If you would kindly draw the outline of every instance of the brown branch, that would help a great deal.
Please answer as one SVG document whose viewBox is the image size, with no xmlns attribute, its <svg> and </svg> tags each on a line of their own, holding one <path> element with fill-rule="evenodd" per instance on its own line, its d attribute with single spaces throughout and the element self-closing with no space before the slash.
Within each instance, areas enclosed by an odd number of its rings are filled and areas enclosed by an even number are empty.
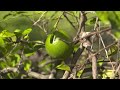
<svg viewBox="0 0 120 90">
<path fill-rule="evenodd" d="M 92 55 L 88 58 L 86 59 L 88 60 L 94 56 L 98 54 L 105 49 L 109 48 L 114 45 L 118 43 L 118 41 L 117 41 L 113 42 L 113 43 L 109 45 L 104 48 L 101 49 L 97 52 Z"/>
<path fill-rule="evenodd" d="M 28 73 L 28 76 L 33 77 L 39 79 L 48 79 L 49 77 L 49 75 L 44 75 L 31 71 Z"/>
<path fill-rule="evenodd" d="M 18 72 L 18 68 L 6 67 L 8 68 L 4 68 L 3 70 L 0 70 L 0 73 L 3 73 L 12 72 L 10 71 L 14 72 Z"/>
<path fill-rule="evenodd" d="M 74 67 L 76 67 L 72 65 L 76 65 L 76 63 L 79 58 L 84 50 L 84 47 L 81 48 L 80 47 L 74 55 L 72 61 L 71 59 L 71 64 L 70 69 L 71 67 L 71 72 L 69 72 L 67 71 L 66 70 L 63 76 L 62 79 L 67 79 L 70 75 L 71 74 L 69 73 L 74 72 Z"/>
<path fill-rule="evenodd" d="M 92 71 L 93 79 L 97 79 L 97 73 L 98 75 L 97 70 L 97 59 L 95 55 L 93 58 L 92 56 Z"/>
<path fill-rule="evenodd" d="M 40 23 L 41 18 L 49 11 L 44 11 L 37 21 L 35 21 L 33 25 L 36 25 L 39 21 Z"/>
<path fill-rule="evenodd" d="M 62 78 L 60 79 L 67 79 L 69 77 L 70 73 L 69 71 L 65 71 L 65 72 Z"/>
<path fill-rule="evenodd" d="M 82 46 L 82 48 L 79 48 L 76 53 L 75 53 L 71 62 L 72 67 L 71 65 L 70 69 L 71 67 L 71 74 L 69 78 L 71 79 L 71 78 L 76 77 L 76 66 L 72 66 L 75 65 L 76 65 L 77 61 L 78 59 L 79 61 L 79 58 L 82 53 L 83 52 L 85 47 Z M 78 37 L 79 39 L 79 35 L 80 33 L 85 31 L 85 23 L 87 19 L 86 15 L 84 11 L 79 12 L 81 13 L 81 15 L 79 23 L 79 27 L 76 35 L 73 40 L 74 42 Z M 72 76 L 73 77 L 71 77 L 71 76 Z"/>
<path fill-rule="evenodd" d="M 78 38 L 81 32 L 85 32 L 85 23 L 87 20 L 86 14 L 85 11 L 81 11 L 80 14 L 81 12 L 80 23 L 79 21 L 79 26 L 77 34 Z"/>
<path fill-rule="evenodd" d="M 79 39 L 79 38 L 72 42 L 74 42 L 75 45 L 77 43 L 84 38 L 87 38 L 92 36 L 96 34 L 100 34 L 107 31 L 111 30 L 111 28 L 109 28 L 99 31 L 91 32 L 85 36 Z"/>
<path fill-rule="evenodd" d="M 44 75 L 36 72 L 30 71 L 26 73 L 29 75 L 27 76 L 33 77 L 39 79 L 49 79 L 49 76 L 51 75 Z M 8 67 L 2 70 L 0 70 L 0 73 L 4 73 L 13 72 L 20 72 L 18 68 L 14 67 Z"/>
<path fill-rule="evenodd" d="M 97 58 L 95 54 L 94 56 L 89 59 L 90 60 L 91 58 L 92 64 L 92 73 L 93 79 L 97 79 Z M 83 44 L 86 49 L 88 52 L 89 57 L 93 55 L 94 53 L 91 48 L 90 48 L 92 44 L 91 43 L 90 41 L 86 39 L 86 40 Z"/>
</svg>

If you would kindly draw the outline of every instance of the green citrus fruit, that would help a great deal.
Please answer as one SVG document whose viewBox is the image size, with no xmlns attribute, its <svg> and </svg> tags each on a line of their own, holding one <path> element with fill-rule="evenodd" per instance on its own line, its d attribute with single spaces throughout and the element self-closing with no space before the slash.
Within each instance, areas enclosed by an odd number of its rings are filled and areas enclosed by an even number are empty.
<svg viewBox="0 0 120 90">
<path fill-rule="evenodd" d="M 52 58 L 56 58 L 63 59 L 64 57 L 64 59 L 70 56 L 73 51 L 73 47 L 69 36 L 63 31 L 56 31 L 52 34 L 49 34 L 47 37 L 46 41 L 45 42 L 45 47 L 47 52 Z"/>
</svg>

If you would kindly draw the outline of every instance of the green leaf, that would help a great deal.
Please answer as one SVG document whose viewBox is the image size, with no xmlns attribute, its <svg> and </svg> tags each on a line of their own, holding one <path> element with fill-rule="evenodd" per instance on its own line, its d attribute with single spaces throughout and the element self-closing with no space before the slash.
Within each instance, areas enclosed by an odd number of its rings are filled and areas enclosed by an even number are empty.
<svg viewBox="0 0 120 90">
<path fill-rule="evenodd" d="M 111 56 L 117 54 L 118 50 L 118 47 L 114 45 L 113 46 L 109 48 L 108 52 L 108 56 Z"/>
<path fill-rule="evenodd" d="M 12 79 L 12 77 L 11 73 L 7 73 L 7 77 L 8 79 Z"/>
<path fill-rule="evenodd" d="M 40 41 L 35 41 L 33 47 L 36 51 L 37 50 L 41 48 L 44 48 L 44 42 Z"/>
<path fill-rule="evenodd" d="M 96 18 L 94 17 L 92 18 L 87 20 L 86 24 L 89 25 L 95 24 L 96 20 Z"/>
<path fill-rule="evenodd" d="M 27 48 L 24 49 L 24 53 L 26 57 L 28 57 L 34 54 L 35 53 L 34 49 L 30 48 L 25 47 Z"/>
<path fill-rule="evenodd" d="M 64 63 L 62 63 L 55 68 L 62 70 L 70 71 L 70 67 Z"/>
<path fill-rule="evenodd" d="M 104 70 L 102 75 L 102 79 L 106 79 L 108 76 L 111 80 L 113 78 L 114 74 L 114 70 Z"/>
<path fill-rule="evenodd" d="M 24 70 L 26 71 L 30 70 L 30 68 L 32 64 L 31 60 L 26 60 L 24 63 Z"/>
<path fill-rule="evenodd" d="M 14 32 L 15 34 L 20 33 L 22 33 L 22 30 L 18 29 L 14 30 Z"/>
<path fill-rule="evenodd" d="M 111 24 L 113 29 L 120 29 L 120 24 L 119 26 L 120 20 L 119 15 L 116 15 L 118 14 L 114 11 L 109 11 L 108 16 L 108 18 Z"/>
<path fill-rule="evenodd" d="M 98 63 L 97 62 L 98 66 L 102 66 L 103 65 L 103 61 L 105 60 L 102 59 L 100 59 L 97 61 Z"/>
<path fill-rule="evenodd" d="M 120 32 L 117 31 L 116 33 L 115 31 L 115 35 L 119 40 L 120 36 Z"/>
<path fill-rule="evenodd" d="M 22 34 L 22 35 L 26 35 L 30 33 L 32 30 L 33 29 L 29 28 L 25 30 L 24 30 Z"/>
<path fill-rule="evenodd" d="M 16 55 L 11 56 L 11 63 L 13 67 L 17 65 L 16 64 L 20 61 L 20 56 L 18 54 L 14 54 Z"/>
<path fill-rule="evenodd" d="M 51 71 L 51 67 L 54 65 L 51 63 L 45 64 L 49 61 L 45 59 L 43 61 L 42 59 L 39 63 L 38 61 L 38 66 L 40 70 L 46 72 L 44 73 L 49 73 Z"/>
<path fill-rule="evenodd" d="M 106 11 L 96 11 L 96 13 L 100 20 L 105 24 L 110 24 L 110 22 L 108 18 L 108 13 L 110 12 Z"/>
<path fill-rule="evenodd" d="M 80 77 L 82 74 L 84 70 L 81 70 L 77 72 L 77 76 Z"/>
<path fill-rule="evenodd" d="M 5 43 L 2 37 L 0 37 L 0 47 L 5 47 Z"/>
<path fill-rule="evenodd" d="M 12 41 L 12 42 L 16 42 L 17 38 L 18 37 L 15 36 L 11 37 Z"/>
<path fill-rule="evenodd" d="M 25 40 L 29 39 L 29 37 L 30 36 L 26 35 L 24 37 Z"/>
<path fill-rule="evenodd" d="M 8 66 L 6 62 L 2 61 L 0 61 L 0 68 L 4 69 L 5 68 Z"/>
<path fill-rule="evenodd" d="M 7 37 L 11 37 L 15 36 L 15 34 L 10 32 L 6 30 L 4 30 L 0 33 L 0 37 L 6 38 Z"/>
<path fill-rule="evenodd" d="M 11 53 L 13 54 L 18 52 L 19 50 L 23 48 L 24 47 L 20 44 L 17 44 L 16 46 L 9 47 L 12 48 L 13 47 L 14 49 L 13 48 Z"/>
<path fill-rule="evenodd" d="M 22 34 L 22 30 L 18 29 L 16 29 L 15 31 L 14 29 L 14 34 L 18 37 L 20 37 Z"/>
<path fill-rule="evenodd" d="M 38 63 L 38 67 L 42 67 L 46 64 L 47 60 L 42 60 Z"/>
<path fill-rule="evenodd" d="M 18 54 L 13 54 L 15 55 L 11 55 L 10 58 L 12 60 L 8 60 L 9 65 L 13 67 L 17 65 L 20 61 L 21 58 L 20 57 Z"/>
</svg>

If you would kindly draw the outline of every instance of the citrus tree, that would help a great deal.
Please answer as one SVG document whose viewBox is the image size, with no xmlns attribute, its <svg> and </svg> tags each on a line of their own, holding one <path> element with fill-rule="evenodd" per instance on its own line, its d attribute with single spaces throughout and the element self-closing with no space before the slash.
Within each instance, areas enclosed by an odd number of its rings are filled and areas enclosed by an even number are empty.
<svg viewBox="0 0 120 90">
<path fill-rule="evenodd" d="M 120 13 L 119 11 L 1 11 L 0 14 L 0 79 L 13 79 L 17 78 L 22 79 L 76 79 L 108 79 L 108 78 L 112 79 L 114 78 L 119 79 L 120 75 L 119 70 L 120 65 L 119 64 L 120 59 L 119 54 L 119 49 L 120 45 L 119 41 L 120 33 L 119 31 L 120 27 L 119 23 L 120 19 L 119 17 Z"/>
</svg>

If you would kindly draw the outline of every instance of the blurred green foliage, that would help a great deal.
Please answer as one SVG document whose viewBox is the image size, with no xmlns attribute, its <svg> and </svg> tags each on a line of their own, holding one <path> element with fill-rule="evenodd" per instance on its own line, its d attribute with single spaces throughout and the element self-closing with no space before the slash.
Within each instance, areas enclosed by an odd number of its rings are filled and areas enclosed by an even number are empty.
<svg viewBox="0 0 120 90">
<path fill-rule="evenodd" d="M 31 78 L 25 73 L 30 71 L 31 70 L 42 73 L 45 72 L 44 74 L 48 74 L 51 73 L 52 68 L 56 66 L 49 62 L 47 61 L 51 60 L 52 63 L 52 58 L 49 57 L 45 51 L 44 43 L 46 38 L 49 33 L 52 33 L 52 31 L 59 30 L 65 30 L 65 31 L 70 37 L 74 38 L 77 32 L 70 23 L 64 16 L 62 11 L 0 11 L 0 70 L 1 70 L 0 74 L 0 78 L 5 78 L 9 79 L 18 78 Z M 94 11 L 96 12 L 91 12 L 87 14 L 86 31 L 90 31 L 89 32 L 93 31 L 94 26 L 96 19 L 95 20 L 96 15 L 98 17 L 101 24 L 101 28 L 106 27 L 112 27 L 112 33 L 115 37 L 116 39 L 120 39 L 120 11 Z M 66 11 L 66 14 L 69 19 L 76 29 L 78 29 L 78 24 L 80 17 L 79 11 Z M 108 49 L 108 56 L 111 57 L 117 54 L 118 54 L 119 48 L 115 45 Z M 64 63 L 62 63 L 58 65 L 57 64 L 56 68 L 62 71 L 66 71 L 64 70 L 70 71 L 70 67 Z M 1 71 L 9 67 L 13 67 L 18 68 L 18 66 L 21 71 L 22 72 L 13 72 L 9 71 L 6 73 Z M 102 75 L 104 79 L 108 77 L 112 77 L 113 75 L 112 71 L 106 70 L 107 71 L 104 70 Z M 34 58 L 32 62 L 31 58 L 32 56 L 37 55 L 39 55 L 35 53 L 39 51 L 41 51 L 39 54 L 40 58 L 39 59 L 41 60 Z M 83 72 L 85 72 L 82 70 L 78 70 L 77 75 L 79 77 L 81 77 Z M 75 53 L 79 47 L 79 44 L 78 44 L 74 46 Z M 98 66 L 102 67 L 103 63 L 99 62 Z M 101 58 L 97 61 L 103 61 L 104 60 L 100 57 Z M 87 68 L 91 68 L 91 65 L 88 65 Z M 36 64 L 35 60 L 36 61 L 38 62 Z M 104 74 L 107 73 L 107 76 Z"/>
</svg>

